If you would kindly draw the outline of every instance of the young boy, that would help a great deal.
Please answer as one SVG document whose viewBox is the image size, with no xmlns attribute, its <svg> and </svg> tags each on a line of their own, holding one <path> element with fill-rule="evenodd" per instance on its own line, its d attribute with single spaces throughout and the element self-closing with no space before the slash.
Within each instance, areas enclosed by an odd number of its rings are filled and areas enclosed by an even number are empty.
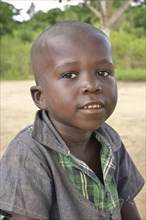
<svg viewBox="0 0 146 220">
<path fill-rule="evenodd" d="M 108 125 L 105 122 L 109 116 L 113 113 L 117 102 L 117 88 L 114 73 L 114 67 L 112 57 L 111 45 L 108 38 L 103 32 L 88 24 L 77 21 L 66 21 L 56 25 L 42 33 L 33 44 L 31 52 L 31 62 L 36 84 L 37 85 L 31 87 L 32 98 L 39 109 L 36 116 L 33 126 L 30 126 L 21 131 L 11 143 L 1 161 L 1 209 L 3 214 L 9 216 L 13 219 L 68 220 L 91 220 L 96 219 L 111 220 L 135 220 L 140 218 L 134 199 L 143 186 L 144 181 L 131 159 L 122 143 L 118 134 Z"/>
</svg>

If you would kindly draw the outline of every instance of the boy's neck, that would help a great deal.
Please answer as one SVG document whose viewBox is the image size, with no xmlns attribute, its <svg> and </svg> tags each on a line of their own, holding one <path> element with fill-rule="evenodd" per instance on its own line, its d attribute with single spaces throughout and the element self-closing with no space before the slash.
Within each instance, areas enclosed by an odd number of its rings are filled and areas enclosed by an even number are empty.
<svg viewBox="0 0 146 220">
<path fill-rule="evenodd" d="M 63 125 L 59 123 L 55 123 L 52 121 L 57 131 L 58 131 L 62 138 L 65 142 L 69 149 L 71 153 L 72 154 L 79 159 L 85 162 L 94 172 L 97 175 L 101 182 L 103 182 L 103 178 L 100 160 L 100 151 L 102 146 L 101 145 L 94 137 L 92 134 L 92 131 L 84 132 L 69 126 Z"/>
<path fill-rule="evenodd" d="M 51 120 L 54 126 L 62 138 L 63 139 L 70 150 L 71 152 L 76 149 L 78 150 L 76 151 L 82 151 L 82 153 L 86 152 L 86 148 L 88 148 L 88 145 L 90 141 L 92 135 L 92 131 L 82 131 L 78 129 L 65 125 L 63 125 L 53 120 Z"/>
<path fill-rule="evenodd" d="M 78 135 L 73 134 L 72 136 L 62 135 L 61 133 L 61 137 L 62 136 L 64 140 L 71 152 L 73 152 L 77 151 L 84 154 L 85 153 L 86 153 L 88 147 L 90 142 L 91 137 L 91 133 L 89 134 L 76 134 Z"/>
<path fill-rule="evenodd" d="M 61 136 L 70 150 L 72 152 L 76 150 L 81 152 L 84 153 L 85 153 L 88 147 L 91 137 L 92 132 L 86 132 L 82 133 L 77 131 L 75 131 L 71 129 L 66 129 L 68 130 L 60 130 L 59 132 Z"/>
</svg>

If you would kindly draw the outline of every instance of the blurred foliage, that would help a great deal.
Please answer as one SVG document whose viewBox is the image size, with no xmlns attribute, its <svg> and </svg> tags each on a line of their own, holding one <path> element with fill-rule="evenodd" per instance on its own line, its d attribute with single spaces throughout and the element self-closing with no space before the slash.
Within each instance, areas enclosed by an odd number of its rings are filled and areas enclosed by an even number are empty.
<svg viewBox="0 0 146 220">
<path fill-rule="evenodd" d="M 34 14 L 29 21 L 22 22 L 14 21 L 13 16 L 20 13 L 20 10 L 17 10 L 10 4 L 0 1 L 0 14 L 1 22 L 0 20 L 1 52 L 1 61 L 0 65 L 1 79 L 28 79 L 32 78 L 29 56 L 30 50 L 32 43 L 41 32 L 47 28 L 52 26 L 57 22 L 70 19 L 83 21 L 94 25 L 99 28 L 99 22 L 98 18 L 83 5 L 81 4 L 77 6 L 67 6 L 63 12 L 58 8 L 50 10 L 45 13 L 41 11 Z M 138 6 L 128 8 L 123 17 L 121 27 L 111 31 L 111 35 L 110 36 L 112 44 L 113 50 L 113 57 L 115 65 L 117 70 L 116 73 L 117 79 L 124 80 L 145 80 L 145 61 L 146 55 L 145 42 L 146 19 L 145 6 L 142 4 L 138 4 Z M 120 2 L 120 0 L 116 2 Z"/>
<path fill-rule="evenodd" d="M 123 25 L 126 24 L 125 27 L 125 31 L 132 34 L 136 37 L 138 37 L 145 36 L 146 32 L 146 10 L 145 6 L 141 5 L 140 5 L 136 7 L 129 7 L 125 16 L 125 21 Z"/>
<path fill-rule="evenodd" d="M 19 26 L 19 22 L 13 20 L 13 16 L 15 15 L 19 15 L 20 14 L 20 10 L 16 9 L 15 8 L 13 5 L 3 2 L 0 1 L 0 36 L 7 34 L 12 34 L 13 30 Z"/>
</svg>

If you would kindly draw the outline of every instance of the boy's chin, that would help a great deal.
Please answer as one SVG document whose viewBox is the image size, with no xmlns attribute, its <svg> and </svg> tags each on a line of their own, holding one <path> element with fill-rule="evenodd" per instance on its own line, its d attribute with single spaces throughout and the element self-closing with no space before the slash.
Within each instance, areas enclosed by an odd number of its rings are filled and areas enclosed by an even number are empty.
<svg viewBox="0 0 146 220">
<path fill-rule="evenodd" d="M 79 128 L 84 132 L 92 132 L 100 128 L 101 126 L 104 122 L 100 123 L 96 123 L 95 125 L 92 124 L 91 126 L 88 122 L 85 126 L 83 126 Z"/>
</svg>

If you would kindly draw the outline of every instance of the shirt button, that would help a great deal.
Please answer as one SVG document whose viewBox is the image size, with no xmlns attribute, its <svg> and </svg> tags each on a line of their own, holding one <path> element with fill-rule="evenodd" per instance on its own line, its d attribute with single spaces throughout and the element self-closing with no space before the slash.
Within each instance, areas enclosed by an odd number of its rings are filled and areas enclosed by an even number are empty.
<svg viewBox="0 0 146 220">
<path fill-rule="evenodd" d="M 110 192 L 106 192 L 105 196 L 108 201 L 110 198 Z"/>
</svg>

